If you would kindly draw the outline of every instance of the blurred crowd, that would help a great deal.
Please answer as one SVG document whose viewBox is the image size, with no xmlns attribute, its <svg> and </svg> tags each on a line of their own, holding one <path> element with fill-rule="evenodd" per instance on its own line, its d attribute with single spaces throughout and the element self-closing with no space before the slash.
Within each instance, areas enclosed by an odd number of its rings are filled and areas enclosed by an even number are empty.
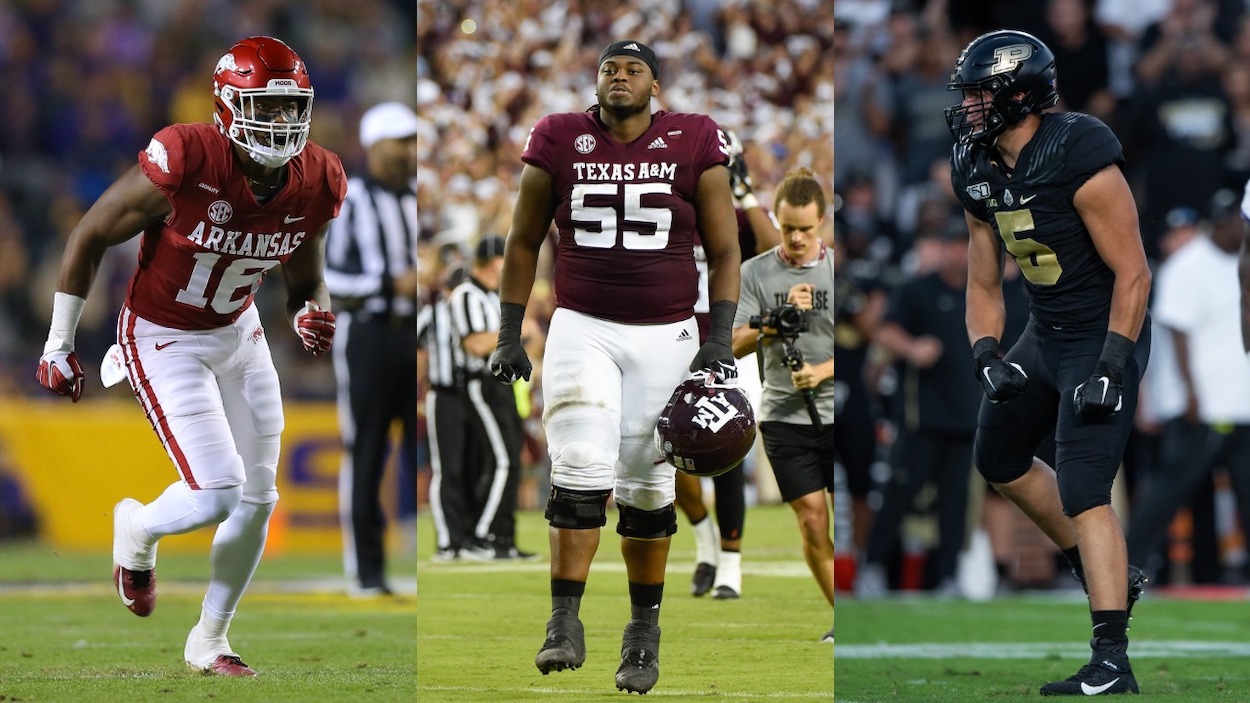
<svg viewBox="0 0 1250 703">
<path fill-rule="evenodd" d="M 46 335 L 56 274 L 65 240 L 81 215 L 116 177 L 136 163 L 136 156 L 157 130 L 173 122 L 212 122 L 212 73 L 218 58 L 240 38 L 258 34 L 274 35 L 291 45 L 307 63 L 315 91 L 312 139 L 340 155 L 349 173 L 359 173 L 365 164 L 357 136 L 358 117 L 371 105 L 382 100 L 413 102 L 416 9 L 406 0 L 156 0 L 16 0 L 0 4 L 0 74 L 7 78 L 0 96 L 0 348 L 0 394 L 41 394 L 33 374 Z M 137 253 L 138 239 L 109 251 L 79 327 L 78 346 L 84 365 L 95 365 L 113 339 L 116 318 Z M 275 335 L 270 339 L 287 396 L 333 398 L 333 374 L 300 372 L 312 358 L 300 352 L 296 335 Z M 263 320 L 284 318 L 281 286 L 266 285 L 258 297 Z M 107 392 L 93 384 L 92 396 L 123 392 L 119 386 Z"/>
<path fill-rule="evenodd" d="M 740 136 L 757 196 L 766 208 L 787 169 L 808 166 L 831 188 L 834 169 L 834 4 L 823 0 L 780 0 L 771 4 L 746 0 L 643 0 L 626 4 L 610 0 L 418 0 L 417 110 L 423 124 L 419 137 L 418 206 L 424 286 L 433 296 L 453 269 L 464 265 L 481 237 L 507 234 L 522 165 L 520 157 L 529 129 L 546 113 L 582 111 L 593 105 L 598 53 L 612 41 L 631 37 L 647 43 L 658 55 L 661 92 L 651 103 L 658 109 L 705 114 Z M 542 328 L 553 307 L 549 262 L 540 263 L 540 275 L 527 313 Z M 541 379 L 535 379 L 526 461 L 539 462 L 545 459 L 540 425 Z M 540 340 L 529 350 L 537 366 L 541 360 Z"/>
<path fill-rule="evenodd" d="M 856 556 L 862 568 L 874 517 L 883 509 L 884 487 L 900 480 L 892 451 L 896 436 L 927 422 L 912 416 L 908 383 L 949 353 L 958 361 L 954 373 L 974 390 L 970 349 L 933 347 L 934 331 L 907 330 L 905 288 L 924 276 L 935 275 L 959 282 L 967 243 L 963 212 L 950 187 L 949 160 L 952 141 L 942 110 L 962 98 L 945 87 L 959 51 L 975 36 L 1001 27 L 1028 31 L 1046 42 L 1056 55 L 1060 109 L 1091 113 L 1108 124 L 1123 144 L 1126 174 L 1135 195 L 1146 252 L 1156 273 L 1153 310 L 1162 286 L 1158 273 L 1170 256 L 1195 239 L 1220 243 L 1221 230 L 1241 230 L 1236 206 L 1250 172 L 1250 16 L 1241 0 L 840 0 L 836 3 L 833 72 L 836 89 L 835 180 L 839 273 L 840 352 L 855 360 L 853 369 L 838 365 L 839 377 L 862 383 L 867 392 L 847 401 L 866 404 L 876 431 L 870 475 L 852 477 L 855 519 L 840 516 L 839 548 L 849 558 L 839 566 L 840 587 L 849 589 Z M 1065 571 L 1020 564 L 1022 543 L 1039 541 L 1006 512 L 971 467 L 963 467 L 971 500 L 948 500 L 931 489 L 947 480 L 937 475 L 903 507 L 911 516 L 963 512 L 959 544 L 942 546 L 934 521 L 906 521 L 877 545 L 889 544 L 889 585 L 958 591 L 951 549 L 965 552 L 977 527 L 988 527 L 1000 583 L 1021 585 L 1068 579 Z M 1148 555 L 1160 580 L 1246 581 L 1245 550 L 1223 469 L 1218 464 L 1197 493 L 1193 526 L 1175 526 L 1185 537 L 1184 549 Z M 1165 425 L 1187 414 L 1170 329 L 1156 326 L 1155 344 L 1139 410 L 1138 430 L 1125 457 L 1119 513 L 1127 523 L 1159 468 L 1167 468 Z M 973 413 L 943 426 L 970 442 L 975 424 Z M 1023 297 L 1008 271 L 1007 304 L 1024 311 Z M 907 566 L 910 556 L 928 554 L 928 566 Z M 1191 406 L 1187 422 L 1212 424 Z M 1186 571 L 1162 568 L 1172 559 L 1185 562 Z"/>
</svg>

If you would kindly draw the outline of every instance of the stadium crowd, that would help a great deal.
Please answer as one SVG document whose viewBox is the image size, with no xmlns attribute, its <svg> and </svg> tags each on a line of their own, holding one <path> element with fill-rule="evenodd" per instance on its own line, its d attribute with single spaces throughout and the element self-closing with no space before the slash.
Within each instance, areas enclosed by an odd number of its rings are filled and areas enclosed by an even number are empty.
<svg viewBox="0 0 1250 703">
<path fill-rule="evenodd" d="M 876 441 L 872 458 L 847 475 L 855 500 L 838 500 L 839 588 L 851 589 L 853 566 L 862 567 L 874 516 L 880 514 L 894 468 L 894 438 L 914 420 L 909 368 L 935 363 L 919 351 L 912 359 L 897 353 L 899 293 L 909 282 L 947 266 L 950 247 L 967 249 L 967 227 L 950 184 L 951 135 L 942 110 L 962 98 L 945 87 L 959 50 L 981 33 L 1001 28 L 1025 30 L 1046 42 L 1056 55 L 1060 109 L 1087 112 L 1108 123 L 1124 147 L 1125 171 L 1137 202 L 1145 250 L 1156 273 L 1154 297 L 1155 341 L 1136 424 L 1121 474 L 1125 522 L 1167 465 L 1166 424 L 1187 414 L 1169 327 L 1160 328 L 1157 308 L 1165 260 L 1190 242 L 1226 227 L 1240 227 L 1236 207 L 1250 172 L 1250 18 L 1243 3 L 1212 0 L 1038 0 L 1012 1 L 840 0 L 836 5 L 833 72 L 836 88 L 835 191 L 841 201 L 835 217 L 839 262 L 839 327 L 855 333 L 839 336 L 838 374 L 843 382 L 863 383 L 867 393 L 845 399 L 870 415 Z M 964 527 L 954 550 L 965 550 L 976 527 L 987 526 L 1001 585 L 1075 585 L 1064 568 L 1054 569 L 1043 537 L 1026 529 L 975 471 L 967 471 L 971 500 L 935 499 L 933 490 L 909 494 L 901 511 L 920 516 L 955 510 Z M 1172 549 L 1170 571 L 1159 552 L 1141 565 L 1161 581 L 1245 582 L 1246 555 L 1224 471 L 1215 470 L 1198 491 L 1183 550 Z M 899 520 L 893 516 L 888 581 L 859 582 L 861 596 L 879 595 L 885 586 L 962 592 L 929 521 Z M 959 349 L 961 382 L 978 394 L 970 348 Z M 975 412 L 951 432 L 965 432 L 970 444 Z M 1008 333 L 1012 326 L 1012 293 L 1008 285 Z M 914 557 L 929 554 L 927 572 Z M 1235 383 L 1224 394 L 1240 393 Z"/>
<path fill-rule="evenodd" d="M 595 66 L 599 50 L 621 37 L 635 37 L 655 49 L 659 62 L 661 93 L 652 104 L 667 111 L 704 113 L 740 136 L 758 199 L 767 207 L 786 170 L 806 165 L 828 185 L 833 175 L 833 4 L 816 0 L 784 0 L 770 4 L 724 0 L 613 2 L 609 0 L 562 0 L 558 2 L 482 0 L 418 1 L 418 107 L 422 123 L 419 144 L 418 206 L 425 290 L 433 292 L 453 268 L 466 264 L 481 237 L 507 234 L 522 165 L 519 158 L 529 129 L 546 113 L 584 110 L 595 102 L 590 75 L 582 67 Z M 530 352 L 537 366 L 525 461 L 534 466 L 546 460 L 540 424 L 541 347 Z M 543 323 L 553 308 L 548 262 L 544 263 L 527 311 Z M 545 471 L 533 471 L 522 484 L 521 507 L 535 507 L 543 491 L 533 483 Z"/>
<path fill-rule="evenodd" d="M 0 5 L 0 71 L 10 79 L 0 98 L 0 250 L 0 394 L 43 396 L 33 376 L 49 318 L 54 281 L 65 239 L 84 211 L 116 177 L 134 164 L 156 130 L 172 122 L 211 122 L 213 109 L 212 70 L 224 50 L 240 38 L 261 33 L 279 36 L 297 50 L 307 63 L 316 92 L 311 138 L 339 155 L 350 174 L 364 170 L 364 153 L 356 136 L 360 116 L 370 105 L 385 100 L 412 101 L 415 7 L 400 0 L 362 0 L 348 4 L 327 0 L 90 0 L 23 0 Z M 115 336 L 116 318 L 136 254 L 139 239 L 110 250 L 79 329 L 78 344 L 85 363 L 97 364 Z M 319 362 L 299 353 L 300 345 L 295 335 L 275 335 L 271 341 L 287 397 L 333 398 L 334 374 L 303 372 Z M 281 296 L 264 286 L 258 297 L 263 319 L 283 318 Z M 92 394 L 127 393 L 121 385 L 107 392 L 96 386 Z"/>
</svg>

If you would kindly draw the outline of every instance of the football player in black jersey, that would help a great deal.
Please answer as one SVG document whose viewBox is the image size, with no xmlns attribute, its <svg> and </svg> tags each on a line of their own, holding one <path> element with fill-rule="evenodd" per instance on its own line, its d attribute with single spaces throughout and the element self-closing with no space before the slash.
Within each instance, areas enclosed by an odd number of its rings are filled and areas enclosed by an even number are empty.
<svg viewBox="0 0 1250 703">
<path fill-rule="evenodd" d="M 947 88 L 962 92 L 962 103 L 946 109 L 947 122 L 957 141 L 952 153 L 952 184 L 964 207 L 970 234 L 967 326 L 975 360 L 975 373 L 987 396 L 980 409 L 974 459 L 983 476 L 1024 511 L 1066 554 L 1088 595 L 1093 629 L 1091 662 L 1070 678 L 1041 686 L 1041 695 L 1093 695 L 1138 692 L 1127 655 L 1127 617 L 1144 581 L 1139 570 L 1128 566 L 1124 535 L 1109 496 L 1129 434 L 1149 348 L 1149 324 L 1144 324 L 1151 278 L 1140 235 L 1135 202 L 1121 170 L 1123 159 L 1119 141 L 1101 121 L 1081 113 L 1043 113 L 1058 102 L 1054 55 L 1041 41 L 1021 31 L 999 30 L 974 39 L 959 56 Z M 999 348 L 1005 317 L 1002 284 L 1004 250 L 1016 259 L 1027 281 L 1031 319 L 1021 339 L 1003 356 Z M 1058 444 L 1054 469 L 1033 457 L 1038 445 L 1053 429 Z"/>
</svg>

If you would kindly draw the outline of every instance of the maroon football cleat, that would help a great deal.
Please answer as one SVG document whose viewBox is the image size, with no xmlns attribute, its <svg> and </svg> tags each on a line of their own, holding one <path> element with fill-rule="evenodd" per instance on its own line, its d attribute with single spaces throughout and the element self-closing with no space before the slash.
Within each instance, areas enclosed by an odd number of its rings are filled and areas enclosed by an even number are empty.
<svg viewBox="0 0 1250 703">
<path fill-rule="evenodd" d="M 133 613 L 141 617 L 147 617 L 154 611 L 157 598 L 155 570 L 132 571 L 115 564 L 113 568 L 113 580 L 123 604 Z"/>
<path fill-rule="evenodd" d="M 206 674 L 213 675 L 242 677 L 249 676 L 256 676 L 257 672 L 244 663 L 239 656 L 231 654 L 224 654 L 217 657 L 210 667 L 203 672 Z"/>
</svg>

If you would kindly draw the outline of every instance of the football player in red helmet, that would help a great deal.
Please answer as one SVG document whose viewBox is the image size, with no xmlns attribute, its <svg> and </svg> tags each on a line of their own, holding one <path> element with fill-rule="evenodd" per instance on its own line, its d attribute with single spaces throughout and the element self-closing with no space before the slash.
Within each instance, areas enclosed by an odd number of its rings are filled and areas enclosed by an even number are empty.
<svg viewBox="0 0 1250 703">
<path fill-rule="evenodd" d="M 104 251 L 143 233 L 139 259 L 118 321 L 116 351 L 109 354 L 101 378 L 126 379 L 178 472 L 178 479 L 149 504 L 126 498 L 114 507 L 113 584 L 125 606 L 140 617 L 150 615 L 156 604 L 155 559 L 159 539 L 214 525 L 210 582 L 198 623 L 190 632 L 183 652 L 187 664 L 208 674 L 254 676 L 228 643 L 227 630 L 263 552 L 270 515 L 278 498 L 276 479 L 283 414 L 278 378 L 253 297 L 267 272 L 279 267 L 287 289 L 287 320 L 307 351 L 318 356 L 329 350 L 336 327 L 323 277 L 324 237 L 345 196 L 345 178 L 338 156 L 307 140 L 313 92 L 304 62 L 278 38 L 258 36 L 237 42 L 218 62 L 213 78 L 217 124 L 173 124 L 156 133 L 133 166 L 105 191 L 72 231 L 61 263 L 50 331 L 38 372 L 40 384 L 77 402 L 83 391 L 83 373 L 75 353 L 75 331 Z"/>
</svg>

